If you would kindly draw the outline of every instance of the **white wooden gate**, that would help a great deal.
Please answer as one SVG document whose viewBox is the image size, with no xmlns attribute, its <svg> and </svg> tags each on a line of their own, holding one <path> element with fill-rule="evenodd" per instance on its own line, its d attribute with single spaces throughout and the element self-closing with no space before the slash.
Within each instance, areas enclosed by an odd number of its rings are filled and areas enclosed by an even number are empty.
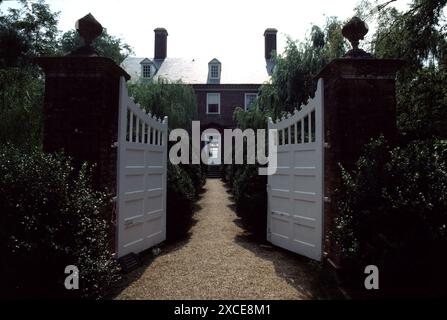
<svg viewBox="0 0 447 320">
<path fill-rule="evenodd" d="M 167 116 L 162 121 L 144 112 L 133 100 L 128 94 L 124 79 L 121 77 L 120 88 L 119 125 L 118 136 L 117 211 L 117 254 L 118 258 L 130 253 L 138 253 L 156 245 L 165 240 L 166 236 L 166 189 L 167 167 Z"/>
<path fill-rule="evenodd" d="M 270 242 L 276 245 L 316 260 L 320 261 L 322 256 L 323 218 L 323 155 L 324 147 L 323 124 L 323 80 L 320 78 L 315 96 L 307 105 L 302 107 L 300 111 L 295 110 L 294 114 L 273 123 L 269 118 L 269 129 L 277 129 L 276 142 L 278 149 L 277 170 L 274 175 L 268 176 L 268 224 L 267 237 Z"/>
</svg>

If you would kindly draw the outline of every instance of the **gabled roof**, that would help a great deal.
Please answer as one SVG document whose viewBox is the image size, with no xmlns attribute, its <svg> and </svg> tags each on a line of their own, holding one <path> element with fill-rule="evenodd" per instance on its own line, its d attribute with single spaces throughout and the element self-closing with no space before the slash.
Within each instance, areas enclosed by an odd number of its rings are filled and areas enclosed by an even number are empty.
<svg viewBox="0 0 447 320">
<path fill-rule="evenodd" d="M 272 73 L 273 67 L 272 62 L 260 56 L 247 59 L 242 59 L 238 57 L 230 57 L 222 58 L 221 61 L 217 60 L 222 66 L 220 84 L 261 84 L 268 81 Z M 211 60 L 204 58 L 168 58 L 161 60 L 151 60 L 158 70 L 153 79 L 161 78 L 176 81 L 180 80 L 185 83 L 190 84 L 208 84 L 208 65 Z M 145 58 L 131 57 L 127 57 L 121 65 L 131 77 L 132 81 L 137 81 L 141 75 L 141 68 L 140 63 Z"/>
<path fill-rule="evenodd" d="M 221 64 L 221 63 L 218 59 L 214 58 L 208 63 L 211 64 Z"/>
<path fill-rule="evenodd" d="M 145 58 L 139 63 L 142 64 L 154 64 L 153 61 L 149 60 L 151 59 Z"/>
</svg>

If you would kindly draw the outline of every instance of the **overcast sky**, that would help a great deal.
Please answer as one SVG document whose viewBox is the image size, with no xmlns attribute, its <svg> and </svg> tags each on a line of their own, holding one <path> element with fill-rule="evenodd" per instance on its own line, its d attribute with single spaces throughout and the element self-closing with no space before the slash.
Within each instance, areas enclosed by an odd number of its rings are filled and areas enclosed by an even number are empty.
<svg viewBox="0 0 447 320">
<path fill-rule="evenodd" d="M 312 24 L 323 25 L 327 16 L 336 16 L 343 20 L 351 17 L 359 0 L 229 0 L 222 1 L 204 0 L 160 0 L 156 1 L 132 0 L 46 0 L 53 11 L 60 11 L 59 28 L 65 31 L 74 28 L 75 20 L 91 12 L 101 24 L 108 29 L 109 33 L 122 38 L 131 46 L 138 57 L 152 57 L 154 40 L 153 31 L 156 27 L 165 27 L 168 31 L 168 56 L 174 57 L 209 58 L 225 55 L 250 57 L 254 54 L 263 55 L 263 32 L 267 27 L 278 28 L 278 51 L 282 52 L 285 45 L 287 35 L 294 39 L 304 39 Z M 397 7 L 404 8 L 409 0 L 397 0 Z M 8 1 L 2 4 L 2 9 L 10 5 L 14 5 L 15 1 Z"/>
</svg>

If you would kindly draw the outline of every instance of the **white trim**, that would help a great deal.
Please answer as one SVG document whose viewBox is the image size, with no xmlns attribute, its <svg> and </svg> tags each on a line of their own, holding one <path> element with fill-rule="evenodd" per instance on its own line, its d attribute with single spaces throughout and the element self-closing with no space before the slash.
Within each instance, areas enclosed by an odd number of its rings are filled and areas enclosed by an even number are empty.
<svg viewBox="0 0 447 320">
<path fill-rule="evenodd" d="M 247 97 L 250 95 L 256 95 L 256 99 L 258 97 L 258 93 L 250 92 L 246 92 L 244 96 L 244 110 L 247 111 L 247 106 L 248 108 L 247 101 Z"/>
<path fill-rule="evenodd" d="M 209 114 L 220 114 L 221 108 L 221 98 L 220 93 L 216 92 L 209 92 L 208 94 L 207 92 L 206 107 L 206 113 Z M 218 112 L 209 112 L 208 105 L 209 107 L 209 96 L 212 95 L 218 95 Z"/>
</svg>

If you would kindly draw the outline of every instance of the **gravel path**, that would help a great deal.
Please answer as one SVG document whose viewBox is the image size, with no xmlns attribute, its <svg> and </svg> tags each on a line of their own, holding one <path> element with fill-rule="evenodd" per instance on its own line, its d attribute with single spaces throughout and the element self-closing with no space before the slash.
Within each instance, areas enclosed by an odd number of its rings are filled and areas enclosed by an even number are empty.
<svg viewBox="0 0 447 320">
<path fill-rule="evenodd" d="M 198 204 L 200 209 L 195 213 L 196 224 L 192 228 L 190 238 L 180 243 L 164 246 L 160 255 L 144 263 L 142 267 L 126 276 L 125 287 L 115 298 L 120 299 L 310 299 L 314 298 L 312 286 L 312 273 L 306 259 L 278 248 L 262 245 L 252 240 L 239 225 L 239 220 L 232 208 L 232 201 L 221 180 L 208 179 L 205 186 L 206 190 Z"/>
</svg>

